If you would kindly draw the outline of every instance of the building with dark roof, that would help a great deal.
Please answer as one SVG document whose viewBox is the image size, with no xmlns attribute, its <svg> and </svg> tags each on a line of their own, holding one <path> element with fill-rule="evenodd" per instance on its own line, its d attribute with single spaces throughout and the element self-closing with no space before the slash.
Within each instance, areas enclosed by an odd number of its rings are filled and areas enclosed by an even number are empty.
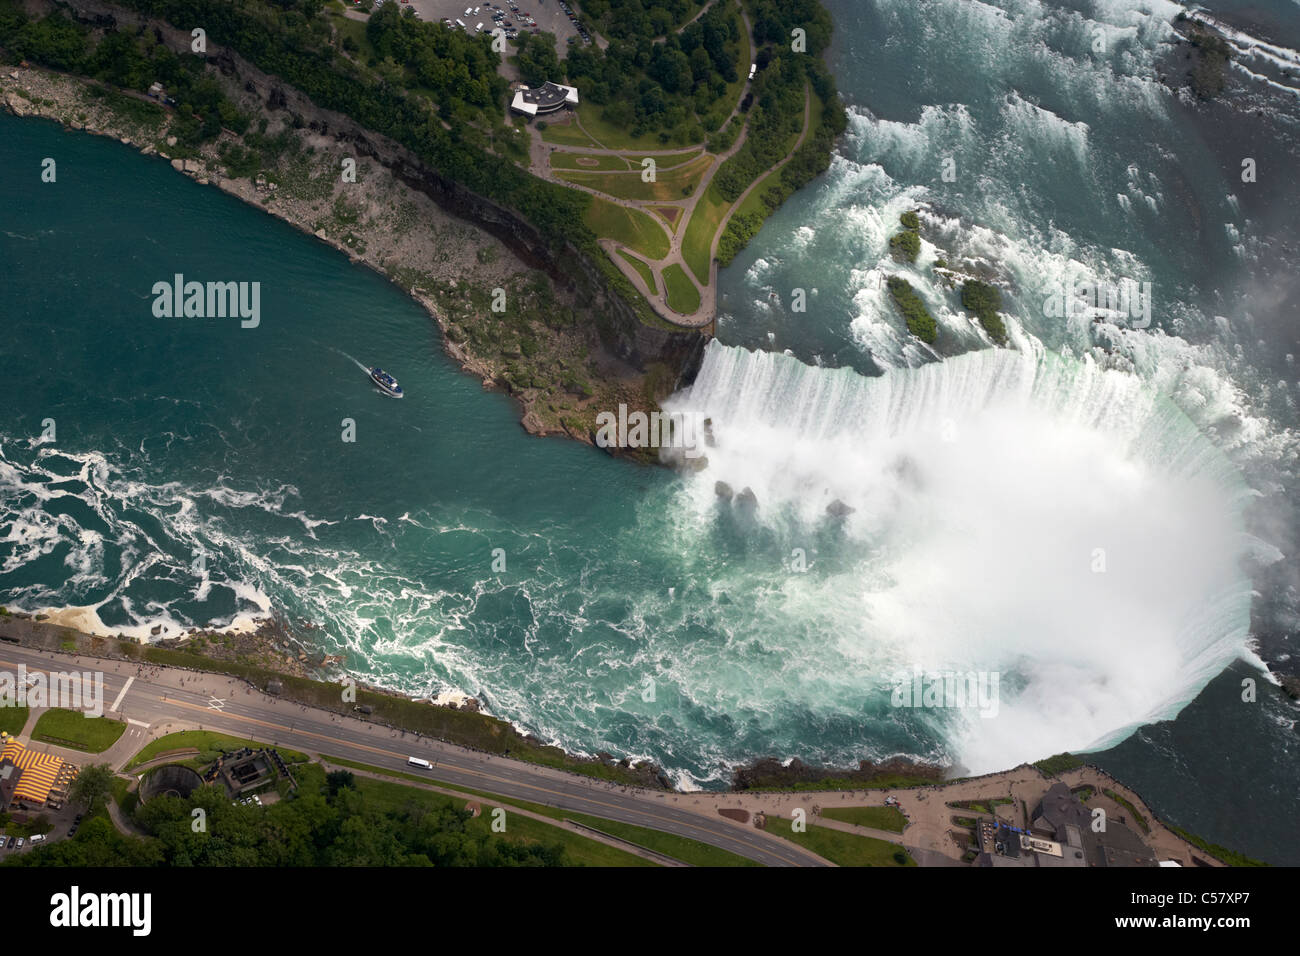
<svg viewBox="0 0 1300 956">
<path fill-rule="evenodd" d="M 1152 850 L 1145 845 L 1139 836 L 1123 824 L 1107 819 L 1105 830 L 1095 833 L 1092 828 L 1092 813 L 1064 783 L 1058 782 L 1049 789 L 1032 815 L 1031 827 L 1034 831 L 1048 834 L 1062 846 L 1064 860 L 1053 865 L 1128 866 L 1158 866 Z"/>
<path fill-rule="evenodd" d="M 524 85 L 517 89 L 510 107 L 516 112 L 530 117 L 552 113 L 567 106 L 577 107 L 579 100 L 577 88 L 548 81 L 534 90 Z"/>
<path fill-rule="evenodd" d="M 23 771 L 8 758 L 0 762 L 0 812 L 6 811 L 9 807 Z"/>
</svg>

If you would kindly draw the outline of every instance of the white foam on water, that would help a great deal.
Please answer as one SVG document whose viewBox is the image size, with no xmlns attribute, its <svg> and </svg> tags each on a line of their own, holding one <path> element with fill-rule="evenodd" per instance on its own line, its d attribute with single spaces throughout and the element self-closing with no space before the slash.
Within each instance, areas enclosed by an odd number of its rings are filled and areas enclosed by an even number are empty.
<svg viewBox="0 0 1300 956">
<path fill-rule="evenodd" d="M 946 713 L 944 731 L 963 764 L 979 773 L 1058 751 L 1104 746 L 1143 722 L 1172 716 L 1230 661 L 1246 656 L 1251 586 L 1238 561 L 1249 545 L 1240 525 L 1247 490 L 1228 461 L 1173 404 L 1130 374 L 1040 351 L 986 350 L 877 378 L 807 366 L 791 358 L 711 343 L 694 386 L 670 400 L 670 409 L 709 416 L 717 439 L 705 470 L 688 480 L 688 501 L 702 515 L 718 507 L 713 483 L 753 489 L 760 523 L 815 528 L 835 501 L 855 509 L 843 522 L 861 557 L 851 570 L 827 580 L 792 575 L 784 611 L 813 614 L 835 659 L 825 676 L 832 700 L 887 683 L 892 674 L 914 668 L 1003 673 L 1001 711 L 995 720 Z"/>
</svg>

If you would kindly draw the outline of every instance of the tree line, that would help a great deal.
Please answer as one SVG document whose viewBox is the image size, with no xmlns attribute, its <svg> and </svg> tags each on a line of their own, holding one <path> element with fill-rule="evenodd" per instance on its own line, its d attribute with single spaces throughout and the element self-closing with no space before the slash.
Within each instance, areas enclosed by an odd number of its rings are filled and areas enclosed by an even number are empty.
<svg viewBox="0 0 1300 956">
<path fill-rule="evenodd" d="M 264 807 L 234 803 L 221 785 L 202 785 L 185 798 L 163 794 L 135 807 L 129 816 L 149 836 L 128 836 L 118 831 L 103 810 L 105 796 L 101 795 L 75 838 L 56 841 L 3 862 L 9 866 L 209 866 L 232 867 L 271 866 L 560 866 L 572 864 L 562 845 L 510 840 L 478 823 L 451 798 L 412 799 L 397 807 L 359 787 L 353 773 L 343 770 L 325 774 L 317 765 L 298 767 L 300 787 L 292 796 Z M 202 827 L 195 828 L 196 810 L 201 810 Z"/>
</svg>

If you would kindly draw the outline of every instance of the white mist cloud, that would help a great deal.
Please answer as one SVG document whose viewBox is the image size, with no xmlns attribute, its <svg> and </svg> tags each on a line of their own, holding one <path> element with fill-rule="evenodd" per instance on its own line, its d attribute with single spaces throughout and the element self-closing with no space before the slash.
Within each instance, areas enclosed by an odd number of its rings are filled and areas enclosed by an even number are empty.
<svg viewBox="0 0 1300 956">
<path fill-rule="evenodd" d="M 695 386 L 671 406 L 711 417 L 719 446 L 708 450 L 708 468 L 690 480 L 697 508 L 715 509 L 714 482 L 754 490 L 759 523 L 809 528 L 827 520 L 826 506 L 836 500 L 854 509 L 844 527 L 862 556 L 850 569 L 813 584 L 817 596 L 789 602 L 789 612 L 814 615 L 836 653 L 807 665 L 838 668 L 837 674 L 785 673 L 780 678 L 795 695 L 816 688 L 844 699 L 910 668 L 1002 673 L 1001 700 L 997 718 L 936 716 L 953 748 L 967 767 L 978 773 L 1063 751 L 1107 743 L 1143 721 L 1171 716 L 1246 647 L 1251 586 L 1238 561 L 1246 545 L 1239 512 L 1248 491 L 1229 463 L 1172 404 L 1145 389 L 1135 376 L 1053 356 L 988 350 L 875 379 L 803 365 L 791 357 L 712 345 Z M 791 633 L 804 629 L 808 620 L 790 620 Z M 835 710 L 834 698 L 808 704 Z"/>
</svg>

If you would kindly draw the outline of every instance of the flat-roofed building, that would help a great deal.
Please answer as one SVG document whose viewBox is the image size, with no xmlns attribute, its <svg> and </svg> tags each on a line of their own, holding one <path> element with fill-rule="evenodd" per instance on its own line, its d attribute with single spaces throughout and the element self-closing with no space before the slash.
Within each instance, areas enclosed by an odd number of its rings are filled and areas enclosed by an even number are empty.
<svg viewBox="0 0 1300 956">
<path fill-rule="evenodd" d="M 516 89 L 511 105 L 513 111 L 530 117 L 552 113 L 567 106 L 576 108 L 579 102 L 578 90 L 574 87 L 548 82 L 535 89 L 523 86 Z"/>
</svg>

